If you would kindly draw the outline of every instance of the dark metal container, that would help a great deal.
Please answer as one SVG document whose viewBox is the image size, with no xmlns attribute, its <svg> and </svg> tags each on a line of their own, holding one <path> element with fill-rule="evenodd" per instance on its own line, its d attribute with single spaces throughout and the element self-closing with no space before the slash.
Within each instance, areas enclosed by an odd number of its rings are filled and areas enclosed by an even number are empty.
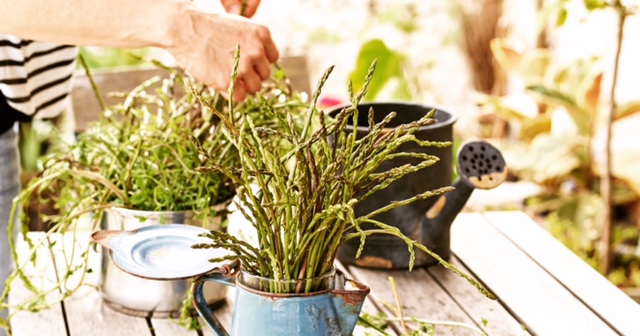
<svg viewBox="0 0 640 336">
<path fill-rule="evenodd" d="M 396 208 L 373 218 L 379 221 L 397 227 L 406 236 L 421 243 L 446 260 L 450 258 L 450 226 L 457 215 L 462 209 L 475 188 L 490 189 L 500 184 L 506 177 L 506 165 L 500 153 L 486 141 L 473 141 L 462 144 L 457 157 L 458 180 L 453 184 L 455 189 L 438 197 L 429 198 Z M 365 215 L 392 202 L 407 199 L 430 190 L 452 185 L 453 165 L 453 147 L 422 147 L 412 143 L 405 143 L 397 151 L 408 152 L 422 152 L 439 157 L 439 161 L 431 166 L 397 180 L 385 189 L 377 192 L 355 205 L 356 216 Z M 347 240 L 339 250 L 337 258 L 343 263 L 372 268 L 392 269 L 409 267 L 410 255 L 406 243 L 396 237 L 381 234 L 368 236 L 362 253 L 359 258 L 355 258 L 360 243 L 359 239 Z M 375 103 L 358 105 L 358 125 L 368 125 L 368 110 L 373 109 L 375 122 L 379 122 L 391 112 L 396 111 L 397 115 L 389 126 L 391 128 L 418 120 L 434 109 L 423 104 L 395 103 Z M 457 119 L 455 115 L 437 107 L 433 117 L 438 122 L 420 128 L 414 134 L 419 140 L 438 141 L 453 141 L 453 126 Z M 419 162 L 409 158 L 399 158 L 386 161 L 379 167 L 378 172 L 383 172 L 402 165 Z M 436 259 L 421 251 L 416 251 L 415 266 L 424 266 L 438 263 Z M 363 137 L 368 134 L 367 126 L 357 126 L 357 138 Z M 339 112 L 341 108 L 328 113 L 333 115 Z M 348 125 L 347 130 L 352 131 L 354 126 Z"/>
<path fill-rule="evenodd" d="M 424 152 L 436 156 L 441 160 L 432 166 L 404 177 L 355 206 L 356 215 L 362 215 L 387 205 L 391 202 L 408 198 L 428 190 L 451 185 L 452 181 L 452 148 L 421 147 L 413 143 L 407 143 L 400 147 L 398 151 L 413 152 Z M 338 258 L 341 262 L 376 268 L 408 268 L 409 256 L 406 243 L 398 238 L 387 235 L 372 235 L 367 238 L 364 250 L 359 259 L 354 259 L 360 242 L 356 239 L 346 242 L 338 251 Z M 373 108 L 376 123 L 380 121 L 391 112 L 396 111 L 397 115 L 389 126 L 390 128 L 417 120 L 431 111 L 431 107 L 416 104 L 398 103 L 374 103 L 359 105 L 359 125 L 357 135 L 359 139 L 367 134 L 367 114 L 369 109 Z M 436 201 L 436 197 L 418 201 L 409 205 L 399 207 L 375 217 L 378 221 L 396 226 L 407 236 L 422 242 L 422 228 L 420 224 L 426 212 Z M 434 116 L 438 123 L 423 127 L 414 134 L 421 140 L 440 141 L 453 141 L 453 126 L 458 117 L 438 108 Z M 410 159 L 402 158 L 385 162 L 377 171 L 385 171 L 409 163 L 415 163 Z M 418 250 L 415 265 L 423 265 L 431 261 L 431 257 Z M 436 240 L 442 243 L 442 249 L 435 246 L 429 247 L 441 253 L 448 248 L 448 243 L 444 246 L 449 237 L 445 235 Z M 353 130 L 353 126 L 348 126 L 349 130 Z"/>
</svg>

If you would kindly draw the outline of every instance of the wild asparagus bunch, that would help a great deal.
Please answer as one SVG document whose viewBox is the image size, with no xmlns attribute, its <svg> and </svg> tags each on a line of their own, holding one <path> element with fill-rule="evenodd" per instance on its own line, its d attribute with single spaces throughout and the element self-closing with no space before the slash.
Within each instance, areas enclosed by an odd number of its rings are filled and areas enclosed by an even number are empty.
<svg viewBox="0 0 640 336">
<path fill-rule="evenodd" d="M 207 235 L 213 242 L 194 246 L 196 248 L 223 248 L 233 251 L 231 255 L 211 262 L 239 259 L 244 270 L 259 276 L 276 280 L 312 279 L 332 270 L 338 248 L 348 239 L 360 239 L 360 253 L 368 235 L 382 233 L 396 236 L 406 241 L 413 263 L 415 247 L 432 255 L 461 275 L 459 271 L 423 246 L 403 235 L 397 228 L 373 219 L 375 215 L 412 202 L 447 192 L 450 186 L 424 192 L 408 199 L 396 202 L 362 216 L 356 216 L 353 209 L 356 204 L 402 177 L 433 165 L 439 158 L 423 153 L 399 152 L 398 148 L 404 143 L 413 142 L 423 146 L 447 146 L 451 143 L 423 141 L 413 136 L 417 128 L 435 123 L 431 113 L 416 121 L 396 127 L 387 127 L 395 116 L 393 112 L 380 122 L 374 122 L 372 109 L 368 115 L 368 136 L 358 139 L 355 131 L 346 131 L 347 124 L 357 125 L 358 113 L 357 105 L 361 101 L 372 78 L 375 67 L 375 61 L 368 72 L 363 91 L 355 96 L 350 88 L 351 105 L 342 109 L 333 119 L 315 107 L 322 88 L 333 68 L 329 68 L 322 77 L 305 114 L 276 111 L 266 99 L 261 99 L 265 112 L 270 114 L 270 119 L 278 121 L 278 128 L 257 126 L 251 117 L 244 117 L 244 124 L 235 124 L 220 111 L 224 131 L 239 152 L 240 170 L 230 170 L 219 164 L 215 157 L 202 150 L 201 155 L 205 163 L 198 171 L 205 173 L 224 173 L 236 186 L 239 209 L 257 230 L 258 246 L 253 246 L 223 232 L 212 232 Z M 399 157 L 410 157 L 418 160 L 417 164 L 407 164 L 382 173 L 376 171 L 384 161 Z M 275 137 L 286 142 L 286 147 L 266 148 L 263 143 Z M 275 293 L 301 289 L 273 286 L 265 289 Z M 362 229 L 364 223 L 374 224 L 374 229 Z M 310 281 L 304 292 L 314 291 Z M 294 120 L 305 119 L 301 126 Z"/>
</svg>

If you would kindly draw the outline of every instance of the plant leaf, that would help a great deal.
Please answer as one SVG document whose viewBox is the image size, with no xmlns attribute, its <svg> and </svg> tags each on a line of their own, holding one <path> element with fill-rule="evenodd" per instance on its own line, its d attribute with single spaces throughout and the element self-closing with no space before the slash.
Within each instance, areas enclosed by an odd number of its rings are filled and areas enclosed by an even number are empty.
<svg viewBox="0 0 640 336">
<path fill-rule="evenodd" d="M 566 21 L 568 14 L 568 10 L 565 8 L 567 7 L 561 7 L 556 18 L 556 22 L 555 23 L 556 27 L 561 27 Z"/>
<path fill-rule="evenodd" d="M 590 11 L 596 10 L 598 9 L 602 9 L 606 7 L 607 7 L 607 5 L 605 1 L 601 0 L 584 0 L 584 4 L 586 9 Z"/>
<path fill-rule="evenodd" d="M 579 106 L 575 100 L 561 92 L 541 85 L 532 85 L 527 87 L 526 89 L 535 94 L 539 97 L 540 101 L 546 104 L 554 106 L 564 106 L 577 127 L 580 134 L 588 134 L 589 130 L 589 114 Z"/>
<path fill-rule="evenodd" d="M 363 86 L 370 67 L 373 61 L 377 59 L 376 76 L 370 83 L 368 89 L 368 96 L 369 100 L 373 100 L 386 84 L 393 78 L 404 79 L 403 68 L 404 57 L 400 54 L 388 48 L 386 44 L 381 39 L 374 39 L 363 44 L 358 56 L 356 66 L 349 76 L 352 83 L 354 91 L 359 91 Z"/>
<path fill-rule="evenodd" d="M 541 48 L 538 48 L 528 51 L 524 54 L 522 63 L 527 65 L 523 70 L 524 78 L 528 84 L 535 84 L 542 83 L 549 72 L 549 68 L 551 61 L 550 51 L 547 49 Z"/>
<path fill-rule="evenodd" d="M 510 47 L 509 47 L 504 39 L 496 38 L 490 41 L 490 46 L 491 50 L 495 58 L 503 69 L 508 72 L 513 72 L 520 73 L 521 65 L 523 57 L 521 53 Z"/>
<path fill-rule="evenodd" d="M 578 88 L 576 94 L 577 104 L 582 107 L 582 109 L 590 113 L 589 118 L 595 118 L 597 111 L 601 93 L 601 84 L 603 76 L 602 71 L 594 76 L 587 76 L 582 82 Z"/>
<path fill-rule="evenodd" d="M 551 130 L 551 126 L 552 122 L 550 117 L 546 115 L 541 115 L 535 118 L 523 120 L 522 124 L 521 137 L 526 141 L 530 141 L 534 139 L 537 135 L 545 133 L 549 133 Z"/>
<path fill-rule="evenodd" d="M 623 118 L 634 114 L 640 112 L 640 100 L 636 101 L 634 101 L 621 105 L 617 106 L 614 112 L 614 120 L 622 119 Z"/>
<path fill-rule="evenodd" d="M 567 176 L 581 165 L 579 154 L 583 148 L 575 135 L 567 134 L 554 135 L 545 133 L 536 136 L 527 149 L 521 150 L 515 153 L 510 153 L 510 166 L 515 171 L 522 169 L 521 173 L 527 175 L 529 178 L 538 183 L 543 183 Z"/>
</svg>

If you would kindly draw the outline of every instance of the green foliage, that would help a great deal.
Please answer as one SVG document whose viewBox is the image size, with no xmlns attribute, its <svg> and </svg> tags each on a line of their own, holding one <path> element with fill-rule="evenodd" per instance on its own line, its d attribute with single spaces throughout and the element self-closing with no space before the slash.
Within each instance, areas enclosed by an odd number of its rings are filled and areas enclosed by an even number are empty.
<svg viewBox="0 0 640 336">
<path fill-rule="evenodd" d="M 409 3 L 393 6 L 387 10 L 378 12 L 379 18 L 381 23 L 390 23 L 394 27 L 405 34 L 413 34 L 419 29 L 419 18 L 417 14 L 417 10 L 415 4 Z"/>
<path fill-rule="evenodd" d="M 598 9 L 603 9 L 607 7 L 607 6 L 611 6 L 607 1 L 601 0 L 583 0 L 584 2 L 585 8 L 590 11 L 592 11 Z"/>
<path fill-rule="evenodd" d="M 598 264 L 601 257 L 598 247 L 602 228 L 603 204 L 601 197 L 597 193 L 591 192 L 583 192 L 578 194 L 562 195 L 557 199 L 559 206 L 550 213 L 547 219 L 550 232 L 562 242 L 570 249 L 579 255 L 589 264 L 595 268 Z"/>
<path fill-rule="evenodd" d="M 594 140 L 600 125 L 602 79 L 604 75 L 599 56 L 589 56 L 575 60 L 562 68 L 553 64 L 550 51 L 537 49 L 524 53 L 519 53 L 500 40 L 491 43 L 496 58 L 505 70 L 520 77 L 526 85 L 526 96 L 512 97 L 485 97 L 484 104 L 493 108 L 496 114 L 520 130 L 515 140 L 505 141 L 503 152 L 510 163 L 510 169 L 520 179 L 536 182 L 545 188 L 545 193 L 527 200 L 527 207 L 546 216 L 546 222 L 553 235 L 594 267 L 598 268 L 603 252 L 601 237 L 604 228 L 606 204 L 599 192 L 601 179 L 592 155 Z M 610 2 L 599 0 L 559 0 L 547 5 L 542 11 L 541 21 L 546 23 L 554 14 L 556 26 L 562 26 L 573 13 L 570 9 L 579 1 L 589 12 L 604 9 L 613 9 L 626 16 L 633 11 L 617 1 Z M 614 179 L 612 201 L 615 206 L 635 199 L 639 196 L 630 189 L 630 180 Z M 618 258 L 617 265 L 624 267 L 614 271 L 610 276 L 614 283 L 625 282 L 633 275 L 629 263 Z M 613 108 L 613 119 L 617 120 L 640 111 L 640 105 L 635 101 Z M 624 225 L 614 227 L 614 236 L 625 229 Z M 613 171 L 619 171 L 625 167 L 613 167 Z M 620 244 L 620 239 L 612 242 L 616 246 Z"/>
<path fill-rule="evenodd" d="M 209 145 L 209 150 L 218 154 L 223 165 L 233 165 L 236 155 L 219 132 L 213 132 L 217 122 L 211 112 L 200 107 L 194 97 L 188 95 L 179 99 L 161 90 L 154 96 L 144 91 L 160 79 L 155 79 L 147 82 L 127 97 L 124 104 L 113 108 L 103 116 L 103 120 L 78 136 L 78 142 L 70 146 L 67 157 L 55 157 L 54 163 L 46 165 L 54 170 L 53 165 L 63 163 L 59 170 L 70 171 L 86 169 L 97 173 L 112 183 L 122 193 L 113 193 L 105 200 L 111 204 L 139 210 L 158 211 L 179 211 L 197 209 L 205 209 L 232 196 L 232 190 L 222 176 L 201 176 L 193 171 L 200 163 L 194 146 L 189 140 L 188 133 L 192 132 Z M 180 79 L 176 82 L 164 82 L 166 88 L 182 84 Z M 209 95 L 207 99 L 221 99 Z"/>
<path fill-rule="evenodd" d="M 425 54 L 413 55 L 404 45 L 396 48 L 390 48 L 387 40 L 380 37 L 373 37 L 365 36 L 357 56 L 354 67 L 348 78 L 356 91 L 361 90 L 370 64 L 375 60 L 379 63 L 375 78 L 370 84 L 366 99 L 372 101 L 382 96 L 395 100 L 408 101 L 416 99 L 422 94 L 428 91 L 420 78 L 434 66 L 434 60 Z M 424 36 L 418 34 L 422 24 L 417 13 L 417 5 L 413 3 L 387 3 L 385 9 L 379 9 L 377 0 L 369 3 L 370 14 L 363 29 L 365 35 L 372 31 L 384 27 L 394 30 L 397 34 L 406 44 L 421 43 Z"/>
<path fill-rule="evenodd" d="M 70 143 L 42 159 L 44 167 L 40 178 L 32 182 L 46 188 L 42 181 L 63 183 L 60 202 L 67 205 L 82 202 L 95 204 L 100 203 L 141 210 L 156 211 L 177 211 L 207 208 L 232 196 L 233 192 L 222 176 L 201 176 L 193 171 L 200 163 L 196 150 L 188 135 L 191 132 L 207 145 L 207 150 L 218 154 L 222 165 L 233 165 L 237 154 L 219 132 L 213 132 L 218 120 L 207 108 L 202 108 L 192 95 L 179 96 L 174 93 L 182 86 L 194 84 L 187 77 L 175 74 L 169 79 L 151 78 L 126 96 L 122 104 L 110 107 L 101 117 L 100 121 L 91 125 L 86 131 L 78 135 L 77 141 Z M 202 90 L 205 98 L 216 103 L 222 100 L 221 96 Z M 27 187 L 27 194 L 31 188 Z"/>
<path fill-rule="evenodd" d="M 106 69 L 111 68 L 144 65 L 149 64 L 142 58 L 151 52 L 152 48 L 135 49 L 137 50 L 113 48 L 100 47 L 81 47 L 79 53 L 86 61 L 89 68 L 94 69 Z M 82 69 L 80 64 L 78 69 Z"/>
<path fill-rule="evenodd" d="M 550 20 L 554 21 L 556 27 L 560 27 L 564 25 L 572 11 L 570 9 L 574 4 L 579 3 L 589 12 L 591 12 L 608 8 L 615 8 L 622 5 L 617 1 L 593 0 L 554 0 L 546 5 L 542 10 L 540 17 L 540 30 Z"/>
<path fill-rule="evenodd" d="M 350 75 L 350 81 L 352 82 L 354 90 L 358 91 L 362 89 L 365 83 L 364 81 L 370 65 L 376 59 L 379 65 L 379 69 L 375 79 L 369 85 L 369 92 L 368 96 L 372 99 L 377 96 L 384 87 L 393 79 L 399 80 L 399 85 L 396 89 L 395 96 L 399 99 L 411 99 L 411 94 L 404 79 L 404 69 L 406 61 L 406 57 L 402 54 L 388 48 L 384 41 L 378 39 L 374 39 L 363 44 L 357 58 L 356 66 Z"/>
<path fill-rule="evenodd" d="M 595 193 L 584 194 L 565 196 L 566 200 L 558 210 L 551 213 L 546 219 L 545 223 L 551 233 L 566 246 L 597 270 L 602 257 L 600 246 L 601 219 L 603 206 L 601 198 Z M 607 277 L 614 285 L 622 287 L 640 287 L 640 259 L 636 254 L 625 251 L 620 251 L 615 258 L 614 266 Z M 619 249 L 626 246 L 628 250 L 636 251 L 639 235 L 637 228 L 631 225 L 616 225 L 612 233 L 612 244 Z"/>
<path fill-rule="evenodd" d="M 24 186 L 28 181 L 28 177 L 37 173 L 40 168 L 40 159 L 51 151 L 59 150 L 55 148 L 60 142 L 62 138 L 65 141 L 70 141 L 75 137 L 74 128 L 74 123 L 70 111 L 64 111 L 58 116 L 51 119 L 35 119 L 30 122 L 19 124 L 19 136 L 18 147 L 21 163 L 21 172 L 24 179 L 22 183 Z"/>
<path fill-rule="evenodd" d="M 54 122 L 42 120 L 34 120 L 30 123 L 21 123 L 19 130 L 19 148 L 21 163 L 21 172 L 34 172 L 38 170 L 38 162 L 40 157 L 44 155 L 46 145 L 50 142 L 50 140 L 54 135 L 55 129 Z"/>
<path fill-rule="evenodd" d="M 12 257 L 17 267 L 6 282 L 0 300 L 3 308 L 8 307 L 6 299 L 13 282 L 20 279 L 33 295 L 21 302 L 11 302 L 12 316 L 23 309 L 36 310 L 43 309 L 69 296 L 85 284 L 84 276 L 92 271 L 88 264 L 89 246 L 80 246 L 74 241 L 58 242 L 64 245 L 66 253 L 56 256 L 56 265 L 61 271 L 60 278 L 44 285 L 38 281 L 38 275 L 28 274 L 28 269 L 38 262 L 38 248 L 45 248 L 49 238 L 61 233 L 83 234 L 99 229 L 104 210 L 114 206 L 151 211 L 193 211 L 196 219 L 204 223 L 217 215 L 217 204 L 227 202 L 235 193 L 235 186 L 223 173 L 200 174 L 195 171 L 202 163 L 198 149 L 210 157 L 215 157 L 217 164 L 228 169 L 235 169 L 239 162 L 239 153 L 219 127 L 218 108 L 226 112 L 231 107 L 238 113 L 229 113 L 226 121 L 241 124 L 249 117 L 256 126 L 271 126 L 273 121 L 267 118 L 263 103 L 253 96 L 240 104 L 232 105 L 218 93 L 206 88 L 177 69 L 167 68 L 167 79 L 154 78 L 149 79 L 127 94 L 120 104 L 107 107 L 99 121 L 94 123 L 72 143 L 61 143 L 42 159 L 42 170 L 22 191 L 14 201 L 9 230 L 13 229 L 18 210 L 50 191 L 54 196 L 53 201 L 59 213 L 45 218 L 52 224 L 42 240 L 32 241 L 25 235 L 29 248 L 24 255 L 17 255 L 15 242 L 11 240 Z M 261 99 L 269 101 L 273 110 L 285 108 L 290 111 L 304 99 L 292 91 L 283 73 L 279 71 L 277 77 L 263 85 Z M 22 231 L 26 231 L 29 220 L 27 211 L 22 211 L 20 219 Z M 279 146 L 277 138 L 264 146 Z M 0 320 L 0 327 L 8 327 L 8 320 Z M 197 149 L 193 138 L 200 144 Z"/>
<path fill-rule="evenodd" d="M 387 315 L 379 311 L 374 315 L 370 314 L 366 312 L 361 313 L 357 323 L 368 328 L 371 328 L 384 335 L 389 335 L 384 331 L 389 327 L 389 322 L 387 319 Z"/>
<path fill-rule="evenodd" d="M 594 175 L 591 154 L 591 142 L 595 131 L 597 106 L 599 99 L 599 87 L 602 74 L 591 71 L 599 60 L 595 58 L 582 59 L 564 68 L 557 69 L 550 66 L 548 53 L 538 50 L 522 55 L 516 54 L 506 46 L 495 42 L 494 51 L 506 55 L 498 58 L 505 69 L 522 75 L 527 87 L 527 96 L 501 97 L 486 96 L 483 104 L 492 108 L 496 114 L 516 126 L 520 133 L 516 134 L 517 140 L 503 143 L 503 149 L 510 165 L 510 170 L 520 178 L 548 186 L 551 193 L 555 192 L 568 182 L 573 183 L 577 189 L 592 189 Z M 535 58 L 542 68 L 534 72 L 525 69 L 527 62 Z M 511 57 L 505 56 L 511 52 Z"/>
<path fill-rule="evenodd" d="M 520 126 L 521 132 L 517 141 L 505 142 L 502 148 L 512 171 L 519 179 L 535 182 L 545 187 L 545 194 L 527 199 L 527 207 L 538 213 L 546 214 L 550 232 L 596 269 L 602 257 L 600 245 L 604 205 L 599 194 L 599 179 L 592 156 L 592 145 L 597 125 L 602 73 L 592 71 L 598 68 L 599 59 L 594 57 L 579 59 L 563 68 L 555 68 L 549 65 L 544 68 L 543 76 L 525 76 L 528 96 L 535 102 L 538 111 L 534 115 L 518 112 L 518 105 L 501 105 L 505 98 L 491 98 L 486 101 L 495 107 L 496 113 L 512 123 Z M 613 199 L 617 205 L 637 197 L 623 181 L 616 180 Z M 636 112 L 635 104 L 629 104 L 616 110 L 616 115 L 626 115 Z M 548 57 L 546 53 L 535 51 L 537 57 Z M 512 70 L 518 67 L 510 64 Z M 520 56 L 523 61 L 527 56 Z"/>
<path fill-rule="evenodd" d="M 559 27 L 563 25 L 566 21 L 568 14 L 568 10 L 565 8 L 563 7 L 559 9 L 558 14 L 556 20 L 556 26 Z"/>
<path fill-rule="evenodd" d="M 608 279 L 614 284 L 621 287 L 640 287 L 640 256 L 638 253 L 638 244 L 640 241 L 640 233 L 637 228 L 631 225 L 619 226 L 615 227 L 612 236 L 613 245 L 618 247 L 619 252 L 615 259 L 615 266 L 611 273 L 608 275 Z"/>
</svg>

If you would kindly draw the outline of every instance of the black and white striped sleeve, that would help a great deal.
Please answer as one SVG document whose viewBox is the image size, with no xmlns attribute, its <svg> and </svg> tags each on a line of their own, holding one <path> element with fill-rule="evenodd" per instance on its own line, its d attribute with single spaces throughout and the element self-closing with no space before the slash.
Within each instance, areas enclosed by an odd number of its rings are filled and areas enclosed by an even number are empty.
<svg viewBox="0 0 640 336">
<path fill-rule="evenodd" d="M 0 88 L 8 104 L 17 111 L 29 116 L 41 118 L 51 117 L 57 115 L 68 107 L 73 72 L 77 55 L 77 48 L 73 46 L 59 45 L 50 43 L 22 40 L 12 36 L 0 34 Z"/>
</svg>

